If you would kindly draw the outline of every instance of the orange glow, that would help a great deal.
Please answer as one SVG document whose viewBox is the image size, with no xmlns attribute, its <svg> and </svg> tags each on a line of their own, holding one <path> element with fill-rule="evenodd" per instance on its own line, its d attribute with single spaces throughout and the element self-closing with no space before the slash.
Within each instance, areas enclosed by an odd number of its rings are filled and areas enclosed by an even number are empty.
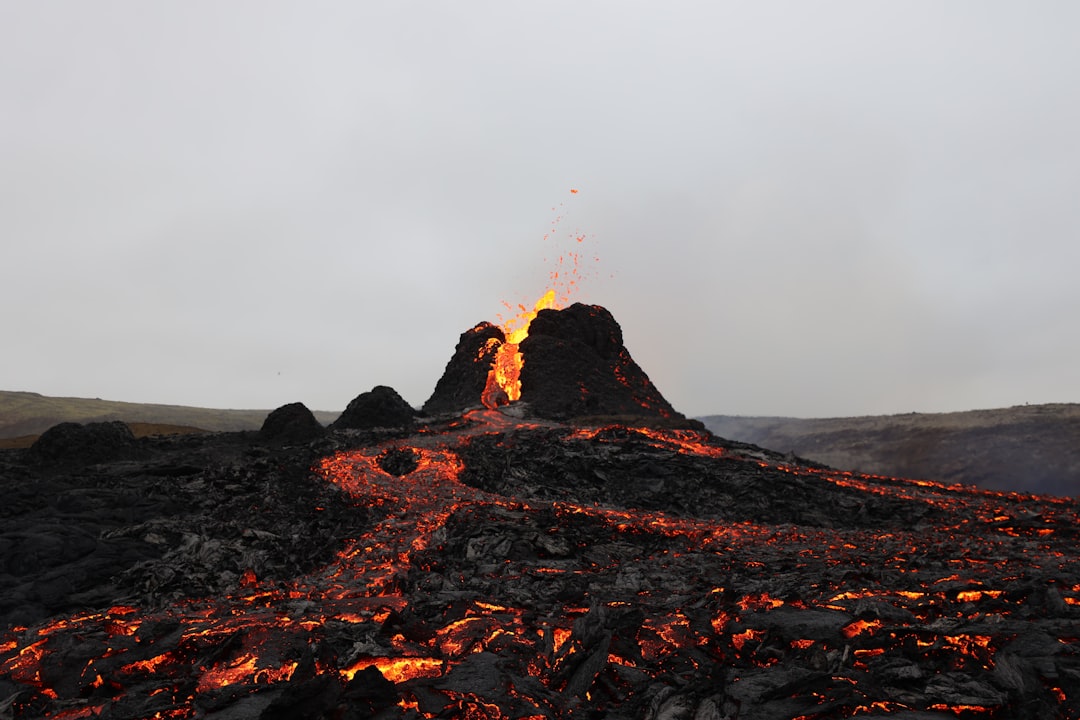
<svg viewBox="0 0 1080 720">
<path fill-rule="evenodd" d="M 863 620 L 859 619 L 850 623 L 843 628 L 841 633 L 847 638 L 852 638 L 864 632 L 871 634 L 875 631 L 883 626 L 882 620 Z"/>
<path fill-rule="evenodd" d="M 350 680 L 361 670 L 374 666 L 378 669 L 387 680 L 396 683 L 416 678 L 429 678 L 441 676 L 445 668 L 445 664 L 443 660 L 437 658 L 423 657 L 380 657 L 364 659 L 359 661 L 342 671 L 342 675 Z"/>
<path fill-rule="evenodd" d="M 530 323 L 542 309 L 556 309 L 555 290 L 550 288 L 534 305 L 531 310 L 522 305 L 518 305 L 519 313 L 502 325 L 506 340 L 498 349 L 482 395 L 482 403 L 490 409 L 520 399 L 521 391 L 520 373 L 523 366 L 523 359 L 518 346 L 527 336 Z"/>
<path fill-rule="evenodd" d="M 894 710 L 911 710 L 908 706 L 893 702 L 887 701 L 874 701 L 867 705 L 857 706 L 855 709 L 857 713 L 865 711 L 880 711 L 888 713 Z"/>
<path fill-rule="evenodd" d="M 756 629 L 748 629 L 742 632 L 732 634 L 731 638 L 732 642 L 736 649 L 741 651 L 747 641 L 751 640 L 760 641 L 765 635 L 765 631 Z"/>
<path fill-rule="evenodd" d="M 351 624 L 358 624 L 366 622 L 368 620 L 363 616 L 356 613 L 340 613 L 334 617 L 334 619 Z"/>
<path fill-rule="evenodd" d="M 101 710 L 103 706 L 88 706 L 66 710 L 51 716 L 55 720 L 74 720 L 80 718 L 88 718 L 100 716 Z"/>
<path fill-rule="evenodd" d="M 187 708 L 174 708 L 174 709 L 158 711 L 154 713 L 154 715 L 150 716 L 151 720 L 166 720 L 170 718 L 174 718 L 180 720 L 187 718 L 190 714 Z"/>
<path fill-rule="evenodd" d="M 875 657 L 884 654 L 885 648 L 880 648 L 858 649 L 854 650 L 854 655 L 858 658 Z"/>
<path fill-rule="evenodd" d="M 457 701 L 456 706 L 449 706 L 455 710 L 452 717 L 458 717 L 464 720 L 501 720 L 506 717 L 497 705 L 484 701 L 472 694 L 466 694 Z"/>
<path fill-rule="evenodd" d="M 942 637 L 947 644 L 962 653 L 978 659 L 988 661 L 990 657 L 990 645 L 993 639 L 991 636 L 971 635 L 963 635 L 951 636 L 947 635 Z"/>
<path fill-rule="evenodd" d="M 682 612 L 676 611 L 670 617 L 644 620 L 643 627 L 655 632 L 655 637 L 642 637 L 641 642 L 641 648 L 646 659 L 653 660 L 671 653 L 674 648 L 693 646 L 695 642 L 694 634 L 689 627 L 689 621 Z"/>
<path fill-rule="evenodd" d="M 137 612 L 137 608 L 130 606 L 124 606 L 118 605 L 110 607 L 107 613 L 110 616 L 124 616 L 136 613 Z"/>
<path fill-rule="evenodd" d="M 977 602 L 985 597 L 995 599 L 1002 595 L 1004 591 L 994 590 L 978 590 L 976 591 L 963 591 L 959 592 L 957 597 L 960 602 Z"/>
<path fill-rule="evenodd" d="M 475 644 L 475 633 L 471 630 L 477 625 L 487 625 L 488 621 L 484 617 L 472 616 L 455 621 L 437 631 L 438 645 L 441 652 L 450 657 L 456 657 L 467 653 Z"/>
<path fill-rule="evenodd" d="M 749 595 L 744 597 L 738 601 L 739 608 L 744 611 L 749 610 L 770 609 L 779 607 L 784 605 L 784 601 L 776 598 L 771 597 L 767 592 L 754 595 Z"/>
<path fill-rule="evenodd" d="M 557 653 L 571 636 L 571 631 L 564 628 L 553 628 L 553 648 Z"/>
<path fill-rule="evenodd" d="M 501 344 L 491 338 L 479 352 L 479 358 L 489 358 L 492 347 L 499 344 L 480 399 L 487 409 L 494 409 L 500 406 L 520 399 L 521 391 L 520 374 L 524 361 L 517 346 L 527 337 L 530 324 L 540 311 L 546 309 L 559 309 L 569 304 L 571 296 L 575 294 L 582 277 L 579 267 L 580 252 L 567 251 L 556 258 L 554 269 L 549 272 L 549 288 L 534 304 L 531 309 L 520 303 L 515 308 L 504 301 L 503 305 L 514 314 L 505 321 L 499 316 L 499 324 L 505 339 Z M 581 245 L 586 238 L 585 234 L 577 233 L 573 238 L 577 245 Z M 562 220 L 560 215 L 553 223 L 553 229 Z M 571 194 L 577 194 L 578 190 L 572 187 Z M 548 239 L 550 233 L 543 238 Z"/>
<path fill-rule="evenodd" d="M 161 654 L 145 660 L 138 660 L 122 667 L 120 671 L 126 673 L 140 672 L 155 673 L 158 667 L 169 661 L 169 655 L 167 654 Z"/>
<path fill-rule="evenodd" d="M 111 636 L 132 636 L 137 632 L 141 624 L 139 621 L 127 621 L 107 619 L 104 624 L 104 628 L 107 634 Z"/>
<path fill-rule="evenodd" d="M 205 672 L 198 685 L 198 690 L 201 692 L 238 683 L 246 682 L 253 678 L 256 683 L 271 683 L 288 680 L 297 666 L 296 662 L 288 663 L 280 668 L 258 668 L 258 656 L 251 654 L 245 654 L 232 662 L 222 667 L 215 667 Z"/>
<path fill-rule="evenodd" d="M 2 667 L 6 671 L 12 672 L 12 678 L 35 684 L 40 683 L 40 666 L 44 652 L 44 646 L 47 641 L 43 639 L 24 647 L 17 655 L 7 660 Z"/>
<path fill-rule="evenodd" d="M 531 310 L 522 305 L 518 305 L 519 310 L 518 314 L 503 324 L 502 329 L 506 337 L 506 343 L 517 345 L 527 337 L 530 323 L 541 310 L 557 308 L 555 289 L 549 289 L 536 302 Z"/>
<path fill-rule="evenodd" d="M 972 712 L 991 713 L 993 708 L 984 706 L 974 705 L 950 705 L 943 703 L 937 703 L 929 706 L 930 710 L 942 710 L 951 711 L 955 713 L 966 712 Z"/>
</svg>

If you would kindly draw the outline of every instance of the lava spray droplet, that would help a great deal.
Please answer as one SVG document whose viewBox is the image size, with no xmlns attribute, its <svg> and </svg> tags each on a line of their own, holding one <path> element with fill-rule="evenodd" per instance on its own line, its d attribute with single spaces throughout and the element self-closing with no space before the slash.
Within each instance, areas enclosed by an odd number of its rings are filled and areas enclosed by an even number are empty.
<svg viewBox="0 0 1080 720">
<path fill-rule="evenodd" d="M 527 336 L 530 323 L 542 309 L 561 309 L 569 305 L 578 292 L 584 279 L 595 275 L 595 272 L 583 272 L 581 267 L 582 255 L 580 250 L 567 249 L 558 252 L 548 276 L 548 288 L 531 307 L 519 302 L 515 306 L 504 300 L 503 305 L 509 312 L 517 312 L 506 319 L 500 314 L 497 319 L 506 339 L 496 352 L 481 399 L 486 407 L 492 408 L 520 399 L 521 390 L 520 373 L 524 363 L 518 346 Z M 552 241 L 564 217 L 562 202 L 552 209 L 556 214 L 551 224 L 551 230 L 542 237 L 545 243 Z M 570 249 L 583 245 L 589 235 L 576 229 L 564 236 Z M 599 262 L 598 254 L 584 256 L 594 262 Z M 570 193 L 576 196 L 579 192 L 578 188 L 571 188 Z"/>
</svg>

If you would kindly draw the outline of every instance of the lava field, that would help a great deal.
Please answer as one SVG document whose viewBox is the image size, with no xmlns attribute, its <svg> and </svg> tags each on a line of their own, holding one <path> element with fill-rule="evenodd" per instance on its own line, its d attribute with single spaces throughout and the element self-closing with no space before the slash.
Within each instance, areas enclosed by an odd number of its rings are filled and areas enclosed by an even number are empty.
<svg viewBox="0 0 1080 720">
<path fill-rule="evenodd" d="M 493 363 L 500 337 L 491 325 L 466 332 L 448 369 L 468 386 L 441 383 L 439 413 L 415 414 L 387 387 L 361 396 L 328 432 L 316 426 L 301 405 L 274 412 L 261 432 L 132 440 L 120 425 L 57 428 L 28 450 L 0 452 L 4 496 L 0 609 L 0 718 L 319 718 L 643 718 L 649 720 L 787 720 L 821 718 L 1080 718 L 1080 505 L 1073 499 L 998 493 L 925 481 L 842 473 L 713 436 L 674 413 L 623 351 L 615 331 L 595 332 L 584 323 L 599 362 L 567 336 L 525 340 L 519 399 L 496 391 L 467 362 Z M 540 391 L 528 376 L 530 343 L 552 357 L 576 356 L 566 393 L 545 393 L 543 418 L 529 408 Z M 631 393 L 629 401 L 606 402 L 598 386 Z M 611 418 L 569 418 L 615 407 Z M 456 408 L 483 395 L 489 407 Z"/>
</svg>

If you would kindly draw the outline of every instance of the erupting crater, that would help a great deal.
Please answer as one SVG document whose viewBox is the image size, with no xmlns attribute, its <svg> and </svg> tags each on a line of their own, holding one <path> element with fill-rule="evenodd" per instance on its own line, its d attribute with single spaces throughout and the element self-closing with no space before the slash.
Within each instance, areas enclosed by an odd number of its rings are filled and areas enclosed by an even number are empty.
<svg viewBox="0 0 1080 720">
<path fill-rule="evenodd" d="M 989 492 L 967 487 L 833 471 L 687 427 L 628 354 L 618 325 L 604 307 L 576 304 L 558 311 L 540 302 L 512 329 L 483 323 L 464 333 L 421 418 L 403 411 L 392 388 L 378 387 L 354 405 L 355 419 L 316 437 L 301 407 L 276 415 L 273 433 L 154 440 L 95 465 L 37 465 L 33 453 L 0 457 L 9 503 L 25 499 L 35 511 L 4 515 L 7 592 L 40 604 L 58 576 L 43 558 L 18 562 L 20 549 L 84 544 L 78 552 L 102 566 L 96 548 L 135 559 L 121 573 L 101 572 L 63 599 L 66 612 L 0 627 L 0 718 L 354 719 L 595 717 L 658 720 L 804 720 L 847 717 L 915 719 L 1080 717 L 1080 508 L 1076 500 Z M 110 488 L 110 529 L 90 543 L 77 527 L 89 519 L 71 510 Z M 202 572 L 220 593 L 187 590 Z M 25 495 L 30 487 L 50 488 L 62 503 Z M 528 403 L 527 419 L 515 419 L 503 405 Z M 240 495 L 248 512 L 217 512 Z M 177 497 L 203 509 L 178 514 Z M 0 602 L 5 618 L 26 610 Z M 309 553 L 303 572 L 292 556 Z"/>
<path fill-rule="evenodd" d="M 462 334 L 452 356 L 430 399 L 424 404 L 424 411 L 431 414 L 457 413 L 479 405 L 493 409 L 514 401 L 526 403 L 534 417 L 558 420 L 592 416 L 629 416 L 687 422 L 684 416 L 676 412 L 634 360 L 623 343 L 622 329 L 608 310 L 600 306 L 575 303 L 564 309 L 556 309 L 554 291 L 548 291 L 531 309 L 521 308 L 521 313 L 500 328 L 484 321 Z"/>
</svg>

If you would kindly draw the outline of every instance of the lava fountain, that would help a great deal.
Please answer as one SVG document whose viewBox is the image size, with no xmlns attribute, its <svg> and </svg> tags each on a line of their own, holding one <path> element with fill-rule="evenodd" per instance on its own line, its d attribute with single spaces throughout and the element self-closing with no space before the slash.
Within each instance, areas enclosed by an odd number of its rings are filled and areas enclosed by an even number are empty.
<svg viewBox="0 0 1080 720">
<path fill-rule="evenodd" d="M 537 300 L 531 310 L 519 304 L 520 312 L 501 327 L 506 340 L 500 344 L 494 337 L 487 342 L 498 345 L 481 399 L 485 407 L 492 409 L 520 399 L 521 393 L 520 375 L 524 362 L 519 347 L 520 343 L 528 336 L 529 325 L 539 312 L 546 309 L 558 309 L 554 289 L 550 289 Z"/>
</svg>

